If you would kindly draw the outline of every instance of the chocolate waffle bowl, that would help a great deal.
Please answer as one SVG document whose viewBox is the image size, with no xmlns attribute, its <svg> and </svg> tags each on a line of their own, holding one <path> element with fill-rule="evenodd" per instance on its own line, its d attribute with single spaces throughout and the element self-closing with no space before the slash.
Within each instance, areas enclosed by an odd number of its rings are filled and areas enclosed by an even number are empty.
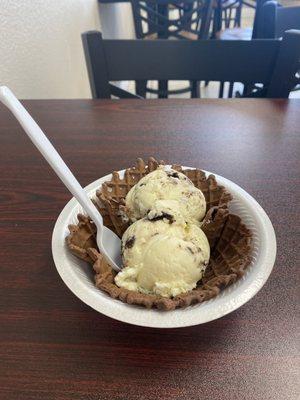
<svg viewBox="0 0 300 400">
<path fill-rule="evenodd" d="M 217 318 L 230 312 L 246 302 L 259 290 L 266 280 L 272 268 L 275 256 L 276 243 L 273 228 L 267 216 L 255 200 L 238 186 L 224 178 L 201 171 L 174 165 L 173 168 L 186 174 L 203 192 L 207 201 L 208 209 L 202 227 L 209 239 L 211 250 L 210 262 L 203 278 L 194 290 L 170 299 L 138 293 L 119 288 L 114 284 L 114 273 L 103 259 L 97 248 L 95 241 L 95 228 L 92 222 L 82 214 L 81 208 L 73 198 L 65 208 L 57 221 L 53 236 L 53 255 L 58 271 L 69 288 L 86 303 L 104 314 L 123 321 L 143 326 L 164 327 L 175 327 L 193 325 Z M 95 201 L 104 217 L 105 224 L 116 232 L 121 235 L 129 224 L 124 215 L 124 198 L 129 189 L 145 174 L 157 168 L 159 163 L 151 158 L 146 165 L 141 159 L 134 168 L 104 177 L 90 185 L 86 190 Z M 58 241 L 67 237 L 65 243 Z"/>
</svg>

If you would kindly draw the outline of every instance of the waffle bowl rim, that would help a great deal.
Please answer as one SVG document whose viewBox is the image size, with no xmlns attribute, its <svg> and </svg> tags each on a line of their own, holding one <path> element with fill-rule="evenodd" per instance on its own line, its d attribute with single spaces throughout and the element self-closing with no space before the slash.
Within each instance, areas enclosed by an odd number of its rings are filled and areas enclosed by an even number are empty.
<svg viewBox="0 0 300 400">
<path fill-rule="evenodd" d="M 140 306 L 130 305 L 111 298 L 110 296 L 100 291 L 93 285 L 96 289 L 92 293 L 78 277 L 73 269 L 64 267 L 64 261 L 74 262 L 76 257 L 70 253 L 63 240 L 68 233 L 67 227 L 69 223 L 74 223 L 74 219 L 70 220 L 70 214 L 76 215 L 83 211 L 74 198 L 69 201 L 58 218 L 53 231 L 52 242 L 52 251 L 55 264 L 59 274 L 71 291 L 84 302 L 99 312 L 115 319 L 136 325 L 160 328 L 171 328 L 189 326 L 200 324 L 219 318 L 233 311 L 243 305 L 259 291 L 268 278 L 272 270 L 276 254 L 276 240 L 275 233 L 270 220 L 265 212 L 255 199 L 237 185 L 222 176 L 203 170 L 207 176 L 211 174 L 215 175 L 217 181 L 233 194 L 239 193 L 239 197 L 245 198 L 256 212 L 256 216 L 261 222 L 261 228 L 265 239 L 268 238 L 267 245 L 263 250 L 264 268 L 255 267 L 255 282 L 244 284 L 246 279 L 244 277 L 229 287 L 224 289 L 221 294 L 212 299 L 200 304 L 167 312 L 154 309 L 148 310 Z M 87 186 L 85 190 L 94 196 L 96 191 L 103 182 L 111 179 L 112 174 L 108 174 Z M 219 304 L 212 310 L 203 310 L 213 303 L 218 303 L 228 296 L 230 290 L 229 297 L 227 304 Z M 237 289 L 242 286 L 246 286 L 242 293 L 237 293 Z M 125 170 L 122 170 L 118 173 L 122 176 Z M 183 166 L 185 170 L 194 168 Z M 86 264 L 83 260 L 77 262 Z M 239 295 L 234 298 L 233 293 Z M 201 312 L 194 312 L 201 308 Z M 103 293 L 100 297 L 98 292 Z"/>
</svg>

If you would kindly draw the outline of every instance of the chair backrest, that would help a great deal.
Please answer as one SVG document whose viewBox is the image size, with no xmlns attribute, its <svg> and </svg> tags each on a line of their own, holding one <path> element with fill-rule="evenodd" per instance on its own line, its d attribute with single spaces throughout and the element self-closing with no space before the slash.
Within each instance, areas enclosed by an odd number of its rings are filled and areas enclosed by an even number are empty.
<svg viewBox="0 0 300 400">
<path fill-rule="evenodd" d="M 268 1 L 263 5 L 261 17 L 258 24 L 258 38 L 268 38 L 270 39 L 282 37 L 285 31 L 292 29 L 300 29 L 300 7 L 282 7 L 278 2 L 274 1 Z"/>
<path fill-rule="evenodd" d="M 245 84 L 262 83 L 265 88 L 265 97 L 287 98 L 294 84 L 295 70 L 300 54 L 300 31 L 292 31 L 286 32 L 282 41 L 276 40 L 228 41 L 206 40 L 191 41 L 183 40 L 103 40 L 100 32 L 90 31 L 82 35 L 87 65 L 93 97 L 98 98 L 107 98 L 111 97 L 110 81 L 134 80 L 186 80 L 199 81 L 203 80 L 227 82 L 241 82 Z"/>
<path fill-rule="evenodd" d="M 256 0 L 256 6 L 254 19 L 252 35 L 252 39 L 258 39 L 260 35 L 259 28 L 260 30 L 262 17 L 263 9 L 264 4 L 269 0 Z"/>
<path fill-rule="evenodd" d="M 139 39 L 166 39 L 170 38 L 185 39 L 204 39 L 208 38 L 212 12 L 213 0 L 187 0 L 184 2 L 176 0 L 131 0 L 136 36 Z"/>
</svg>

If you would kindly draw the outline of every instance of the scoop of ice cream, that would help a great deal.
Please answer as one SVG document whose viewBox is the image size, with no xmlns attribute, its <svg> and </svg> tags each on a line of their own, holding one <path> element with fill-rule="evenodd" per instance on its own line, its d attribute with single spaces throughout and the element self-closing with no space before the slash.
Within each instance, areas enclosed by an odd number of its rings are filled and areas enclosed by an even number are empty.
<svg viewBox="0 0 300 400">
<path fill-rule="evenodd" d="M 178 202 L 178 208 L 184 219 L 188 222 L 198 224 L 205 217 L 206 205 L 205 198 L 202 192 L 197 188 L 193 184 L 183 173 L 171 169 L 167 170 L 162 166 L 156 170 L 148 174 L 139 181 L 128 193 L 126 197 L 126 208 L 129 219 L 133 222 L 146 216 L 150 209 L 151 211 L 158 200 L 174 200 Z"/>
<path fill-rule="evenodd" d="M 164 200 L 158 202 L 154 208 L 148 213 L 146 217 L 135 222 L 125 232 L 122 239 L 122 249 L 124 268 L 115 277 L 116 284 L 120 287 L 148 294 L 155 294 L 167 297 L 172 297 L 193 289 L 201 278 L 209 260 L 210 250 L 208 241 L 203 231 L 195 224 L 186 223 L 179 211 L 177 202 L 173 200 Z"/>
</svg>

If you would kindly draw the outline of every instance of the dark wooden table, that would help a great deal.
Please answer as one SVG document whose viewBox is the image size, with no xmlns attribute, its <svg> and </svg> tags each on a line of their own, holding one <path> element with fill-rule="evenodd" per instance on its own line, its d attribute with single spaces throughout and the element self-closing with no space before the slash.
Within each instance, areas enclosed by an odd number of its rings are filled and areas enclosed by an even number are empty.
<svg viewBox="0 0 300 400">
<path fill-rule="evenodd" d="M 82 303 L 64 285 L 57 273 L 51 257 L 51 235 L 56 218 L 70 196 L 7 110 L 0 105 L 0 209 L 1 257 L 0 399 L 42 400 L 157 399 L 288 400 L 299 400 L 299 348 L 297 340 L 299 293 L 299 187 L 300 101 L 243 100 L 212 100 L 94 101 L 90 100 L 58 101 L 26 101 L 25 105 L 47 133 L 84 186 L 105 174 L 131 165 L 136 156 L 147 157 L 153 155 L 170 162 L 182 163 L 216 172 L 232 180 L 243 187 L 259 201 L 273 221 L 278 241 L 278 254 L 276 264 L 270 278 L 258 295 L 240 309 L 223 318 L 207 324 L 184 329 L 158 330 L 127 325 L 103 316 Z"/>
</svg>

